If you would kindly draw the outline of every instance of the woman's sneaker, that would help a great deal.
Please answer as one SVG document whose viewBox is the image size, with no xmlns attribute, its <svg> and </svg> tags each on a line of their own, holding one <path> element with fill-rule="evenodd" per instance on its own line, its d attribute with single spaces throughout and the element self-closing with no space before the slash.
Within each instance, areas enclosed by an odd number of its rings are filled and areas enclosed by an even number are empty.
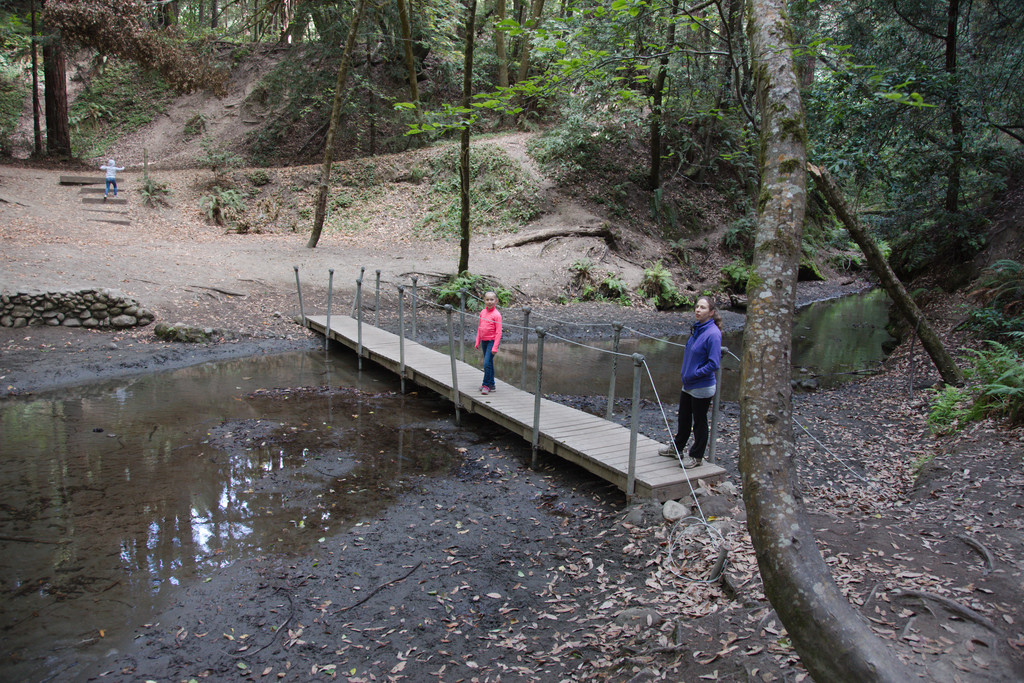
<svg viewBox="0 0 1024 683">
<path fill-rule="evenodd" d="M 695 459 L 687 455 L 683 460 L 682 464 L 684 469 L 693 469 L 698 467 L 702 464 L 702 460 Z"/>
<path fill-rule="evenodd" d="M 670 445 L 663 446 L 658 452 L 659 455 L 666 457 L 676 458 L 677 454 L 676 450 L 673 444 L 668 444 Z"/>
</svg>

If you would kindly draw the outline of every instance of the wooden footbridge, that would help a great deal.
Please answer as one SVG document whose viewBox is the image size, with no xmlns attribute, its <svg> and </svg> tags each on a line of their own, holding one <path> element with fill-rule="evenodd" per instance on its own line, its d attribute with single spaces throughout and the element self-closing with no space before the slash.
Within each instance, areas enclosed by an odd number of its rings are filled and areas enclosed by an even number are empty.
<svg viewBox="0 0 1024 683">
<path fill-rule="evenodd" d="M 542 398 L 500 380 L 496 382 L 497 390 L 487 395 L 479 393 L 481 370 L 447 355 L 349 316 L 334 315 L 329 318 L 325 316 L 303 316 L 305 326 L 356 351 L 359 355 L 399 374 L 402 378 L 428 388 L 452 400 L 456 408 L 480 415 L 531 441 L 535 451 L 539 448 L 568 460 L 605 479 L 632 496 L 662 501 L 680 498 L 691 493 L 687 477 L 696 484 L 697 479 L 717 479 L 725 476 L 725 470 L 706 461 L 698 468 L 683 470 L 678 461 L 658 454 L 662 444 L 636 432 L 636 419 L 631 429 L 597 416 Z"/>
</svg>

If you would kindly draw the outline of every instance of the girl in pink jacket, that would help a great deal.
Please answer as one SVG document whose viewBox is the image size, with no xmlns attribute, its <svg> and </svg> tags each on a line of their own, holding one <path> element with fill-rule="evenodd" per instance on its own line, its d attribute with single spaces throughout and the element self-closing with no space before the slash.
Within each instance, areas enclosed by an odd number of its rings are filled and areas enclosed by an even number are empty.
<svg viewBox="0 0 1024 683">
<path fill-rule="evenodd" d="M 497 299 L 495 292 L 489 290 L 484 296 L 485 307 L 480 314 L 475 348 L 483 348 L 483 361 L 484 377 L 480 390 L 483 395 L 495 390 L 495 384 L 493 356 L 497 353 L 501 338 L 502 328 L 502 317 L 496 307 Z"/>
</svg>

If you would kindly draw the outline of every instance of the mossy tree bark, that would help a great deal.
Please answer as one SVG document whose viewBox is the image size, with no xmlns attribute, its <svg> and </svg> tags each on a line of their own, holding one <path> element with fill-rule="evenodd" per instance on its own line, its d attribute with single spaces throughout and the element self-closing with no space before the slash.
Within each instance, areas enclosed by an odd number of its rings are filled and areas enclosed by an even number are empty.
<svg viewBox="0 0 1024 683">
<path fill-rule="evenodd" d="M 470 217 L 470 150 L 471 120 L 470 103 L 472 95 L 472 82 L 473 56 L 475 40 L 475 19 L 477 0 L 469 0 L 467 4 L 466 42 L 462 104 L 463 118 L 460 147 L 460 197 L 461 201 L 460 218 L 460 255 L 458 267 L 458 274 L 468 272 L 471 230 Z"/>
<path fill-rule="evenodd" d="M 326 207 L 333 161 L 335 140 L 340 117 L 341 104 L 354 45 L 365 7 L 365 0 L 358 0 L 350 26 L 340 66 L 338 71 L 329 127 L 325 148 L 313 226 L 307 247 L 316 248 L 321 235 L 326 213 Z"/>
<path fill-rule="evenodd" d="M 841 191 L 826 169 L 808 165 L 808 169 L 835 214 L 864 253 L 868 265 L 875 274 L 905 320 L 916 333 L 926 351 L 932 359 L 942 378 L 947 383 L 959 386 L 964 383 L 964 376 L 944 346 L 927 319 L 914 302 L 901 282 L 889 266 L 873 238 L 863 224 L 849 211 Z"/>
<path fill-rule="evenodd" d="M 762 173 L 754 263 L 748 289 L 750 303 L 744 335 L 741 383 L 740 465 L 748 524 L 765 591 L 791 637 L 796 650 L 815 681 L 905 681 L 914 679 L 841 594 L 818 550 L 795 475 L 791 384 L 791 342 L 802 227 L 806 206 L 806 130 L 782 0 L 753 0 L 749 31 L 752 60 L 755 69 L 762 136 Z"/>
</svg>

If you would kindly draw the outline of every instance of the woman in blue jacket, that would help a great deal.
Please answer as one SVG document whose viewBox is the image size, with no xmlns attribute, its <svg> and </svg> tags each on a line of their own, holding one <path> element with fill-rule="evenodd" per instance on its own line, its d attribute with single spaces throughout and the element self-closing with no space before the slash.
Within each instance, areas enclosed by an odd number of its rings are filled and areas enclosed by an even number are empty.
<svg viewBox="0 0 1024 683">
<path fill-rule="evenodd" d="M 684 449 L 692 429 L 694 440 L 688 456 L 682 459 L 682 466 L 688 470 L 701 465 L 709 436 L 707 412 L 717 389 L 715 373 L 721 365 L 721 318 L 713 302 L 708 297 L 699 297 L 695 307 L 695 322 L 691 329 L 691 334 L 686 344 L 681 374 L 682 383 L 678 419 L 678 429 L 673 443 L 661 449 L 660 454 L 670 457 L 678 457 Z"/>
</svg>

